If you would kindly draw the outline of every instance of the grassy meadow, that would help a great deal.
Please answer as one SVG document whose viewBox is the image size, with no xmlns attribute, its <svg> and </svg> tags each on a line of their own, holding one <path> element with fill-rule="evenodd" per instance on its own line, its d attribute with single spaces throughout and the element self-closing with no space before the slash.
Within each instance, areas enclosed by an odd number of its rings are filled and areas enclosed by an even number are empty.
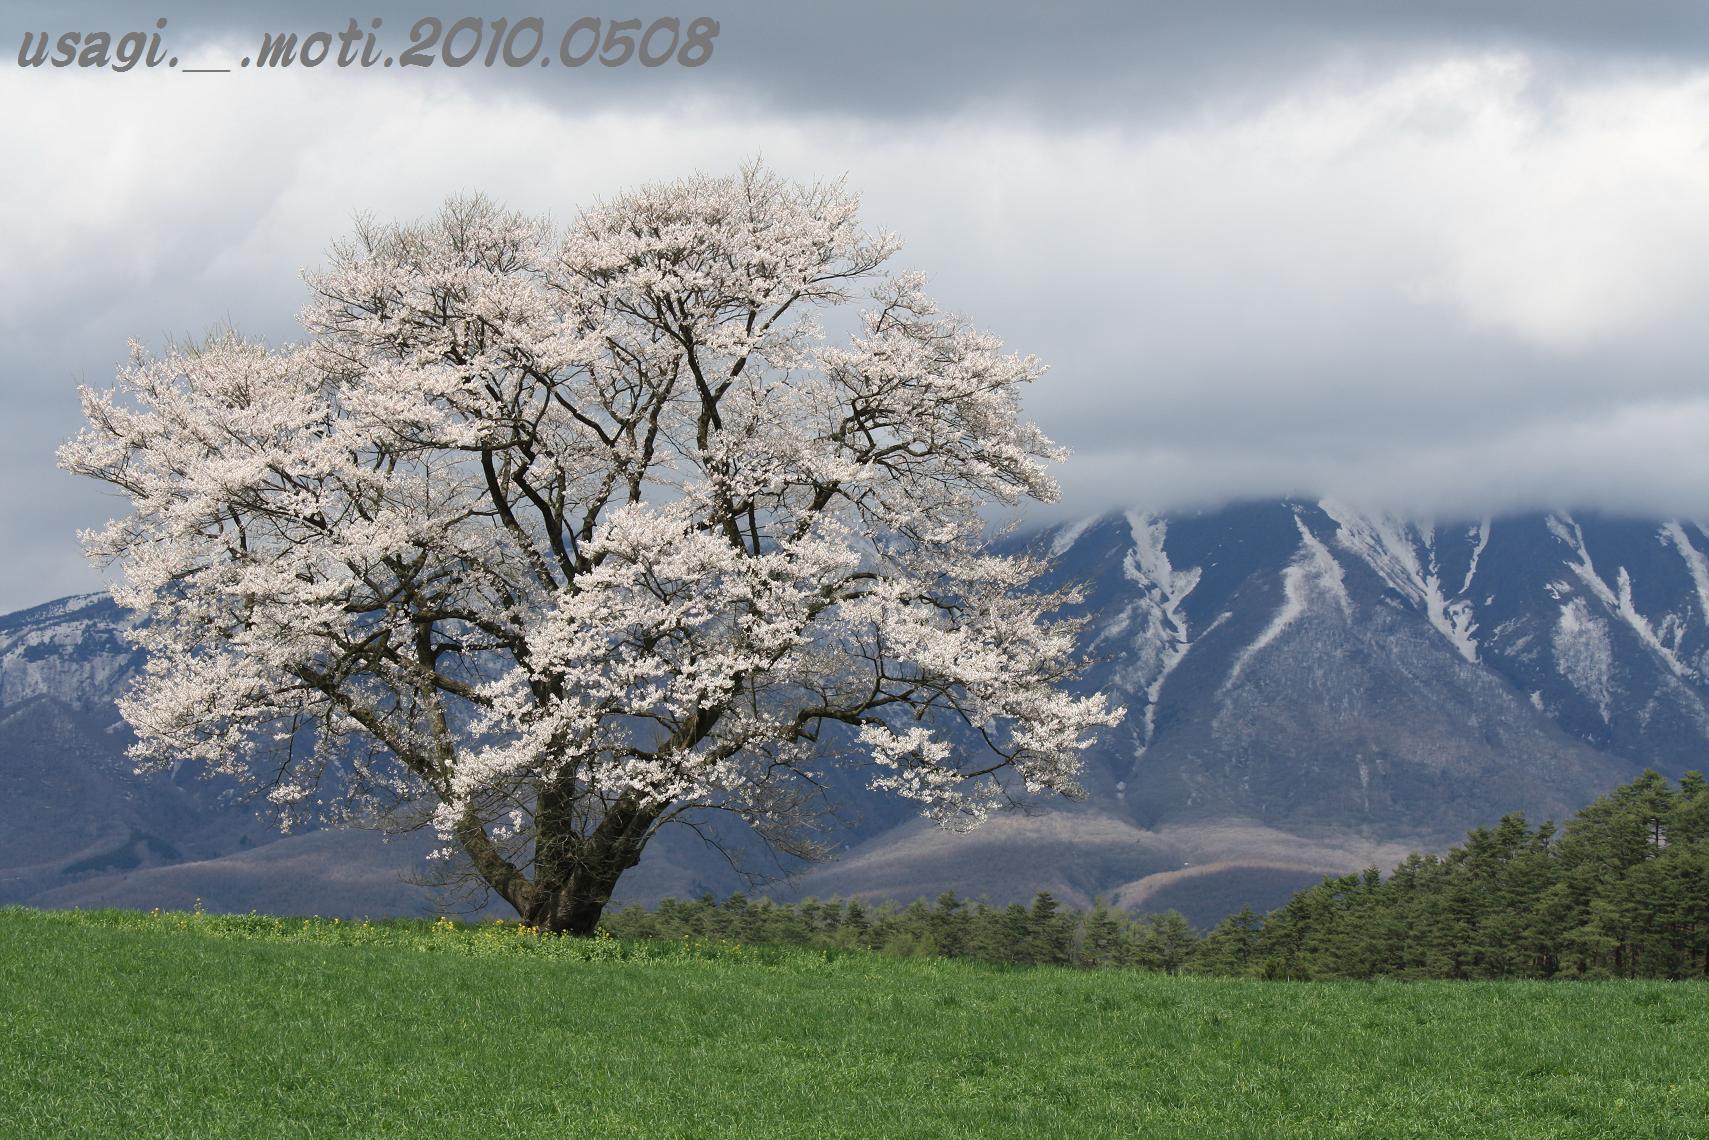
<svg viewBox="0 0 1709 1140">
<path fill-rule="evenodd" d="M 552 939 L 512 926 L 310 920 L 118 912 L 52 913 L 0 908 L 0 1135 L 17 1136 L 599 1135 L 604 1136 L 1350 1136 L 1709 1137 L 1709 985 L 1648 982 L 1276 982 L 1034 968 L 714 943 Z"/>
</svg>

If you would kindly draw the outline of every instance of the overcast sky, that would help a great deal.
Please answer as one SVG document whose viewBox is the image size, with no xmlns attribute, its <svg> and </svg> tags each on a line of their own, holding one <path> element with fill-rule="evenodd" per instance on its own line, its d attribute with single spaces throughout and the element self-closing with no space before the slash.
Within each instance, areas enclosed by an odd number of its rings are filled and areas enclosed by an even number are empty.
<svg viewBox="0 0 1709 1140">
<path fill-rule="evenodd" d="M 1207 506 L 1234 497 L 1331 494 L 1444 518 L 1543 506 L 1709 517 L 1709 6 L 1564 3 L 1373 4 L 760 4 L 697 0 L 678 15 L 715 15 L 723 24 L 707 67 L 184 74 L 25 70 L 15 64 L 23 32 L 152 30 L 158 16 L 183 67 L 233 66 L 267 29 L 305 33 L 379 15 L 392 46 L 420 13 L 471 14 L 429 0 L 411 6 L 9 3 L 0 19 L 0 377 L 1 612 L 98 585 L 74 538 L 121 505 L 53 468 L 53 448 L 77 427 L 76 384 L 108 382 L 130 336 L 156 347 L 229 320 L 248 334 L 289 340 L 303 296 L 300 278 L 359 210 L 402 219 L 426 214 L 449 192 L 472 190 L 563 218 L 595 196 L 697 169 L 725 173 L 756 154 L 795 178 L 845 175 L 864 195 L 866 220 L 908 240 L 898 263 L 929 272 L 937 298 L 1051 364 L 1027 410 L 1076 453 L 1062 471 L 1066 511 Z M 579 13 L 623 14 L 625 5 L 511 7 L 563 28 Z"/>
</svg>

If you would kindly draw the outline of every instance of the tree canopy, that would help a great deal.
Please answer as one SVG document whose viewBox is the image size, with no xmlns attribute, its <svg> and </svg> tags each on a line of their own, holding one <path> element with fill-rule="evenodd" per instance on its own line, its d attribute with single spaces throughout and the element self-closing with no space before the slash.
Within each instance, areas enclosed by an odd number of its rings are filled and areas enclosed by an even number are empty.
<svg viewBox="0 0 1709 1140">
<path fill-rule="evenodd" d="M 360 223 L 309 282 L 303 342 L 275 348 L 227 334 L 155 357 L 138 348 L 113 389 L 82 394 L 88 426 L 61 450 L 63 466 L 121 488 L 133 511 L 84 539 L 92 558 L 124 568 L 115 597 L 142 614 L 147 674 L 122 704 L 144 762 L 194 760 L 258 784 L 285 810 L 327 809 L 345 821 L 431 826 L 531 923 L 589 932 L 618 878 L 662 825 L 706 812 L 725 812 L 785 845 L 829 764 L 855 765 L 869 786 L 911 799 L 944 824 L 969 827 L 1018 791 L 1072 793 L 1088 734 L 1120 717 L 1101 695 L 1071 695 L 1077 627 L 1057 614 L 1073 595 L 1034 589 L 1039 563 L 990 548 L 986 507 L 1056 496 L 1046 465 L 1064 454 L 1020 414 L 1020 393 L 1044 368 L 932 303 L 919 274 L 887 270 L 899 241 L 860 228 L 857 198 L 840 184 L 797 185 L 753 164 L 732 177 L 687 177 L 591 205 L 561 229 L 477 197 L 455 198 L 421 224 Z"/>
</svg>

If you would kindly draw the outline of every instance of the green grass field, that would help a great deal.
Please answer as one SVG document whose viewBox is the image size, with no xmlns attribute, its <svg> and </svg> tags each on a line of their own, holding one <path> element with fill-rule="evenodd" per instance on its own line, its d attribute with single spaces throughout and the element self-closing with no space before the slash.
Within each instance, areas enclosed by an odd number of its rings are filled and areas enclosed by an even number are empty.
<svg viewBox="0 0 1709 1140">
<path fill-rule="evenodd" d="M 38 912 L 0 909 L 0 1132 L 7 1136 L 611 1135 L 616 1136 L 1709 1136 L 1709 985 L 1650 983 L 1283 983 L 1047 969 L 1005 970 L 963 963 L 709 945 L 544 939 L 507 927 Z"/>
</svg>

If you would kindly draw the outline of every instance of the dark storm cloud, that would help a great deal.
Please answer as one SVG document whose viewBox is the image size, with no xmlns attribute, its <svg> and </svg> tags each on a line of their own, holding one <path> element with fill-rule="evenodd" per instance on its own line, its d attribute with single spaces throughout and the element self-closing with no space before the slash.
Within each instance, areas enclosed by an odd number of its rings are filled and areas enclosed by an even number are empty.
<svg viewBox="0 0 1709 1140">
<path fill-rule="evenodd" d="M 28 0 L 9 6 L 5 29 L 147 28 L 164 15 L 173 34 L 195 40 L 224 36 L 244 45 L 267 31 L 332 31 L 379 16 L 387 37 L 402 37 L 416 17 L 544 15 L 556 28 L 581 15 L 712 15 L 722 23 L 713 64 L 699 71 L 596 68 L 554 77 L 548 85 L 532 73 L 468 67 L 460 80 L 523 89 L 533 98 L 598 101 L 655 99 L 714 90 L 800 110 L 889 116 L 924 115 L 991 101 L 1036 114 L 1149 118 L 1208 100 L 1261 98 L 1331 53 L 1346 52 L 1358 67 L 1384 67 L 1413 53 L 1444 48 L 1523 49 L 1552 55 L 1565 66 L 1698 60 L 1709 56 L 1709 5 L 1687 2 L 1610 4 L 1585 0 L 1465 2 L 1314 2 L 1109 0 L 1054 5 L 1030 0 L 871 0 L 861 3 L 803 3 L 798 0 L 697 0 L 691 5 L 468 4 L 431 0 L 310 0 L 300 3 L 227 3 L 217 0 L 83 3 Z"/>
</svg>

